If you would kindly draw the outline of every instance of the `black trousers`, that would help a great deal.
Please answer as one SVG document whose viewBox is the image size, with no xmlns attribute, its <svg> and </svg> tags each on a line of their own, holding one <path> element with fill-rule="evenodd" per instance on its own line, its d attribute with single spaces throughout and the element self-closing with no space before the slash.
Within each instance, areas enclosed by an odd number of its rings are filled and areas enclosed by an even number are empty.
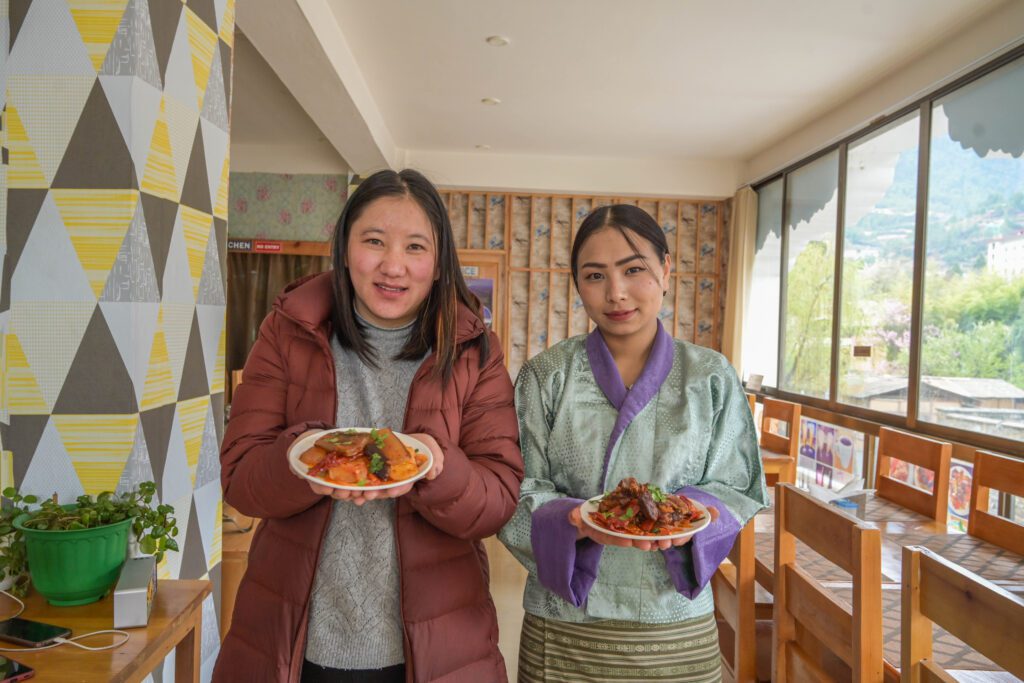
<svg viewBox="0 0 1024 683">
<path fill-rule="evenodd" d="M 306 660 L 303 665 L 301 679 L 302 683 L 405 683 L 405 667 L 403 663 L 382 669 L 370 670 L 346 670 L 323 667 Z"/>
</svg>

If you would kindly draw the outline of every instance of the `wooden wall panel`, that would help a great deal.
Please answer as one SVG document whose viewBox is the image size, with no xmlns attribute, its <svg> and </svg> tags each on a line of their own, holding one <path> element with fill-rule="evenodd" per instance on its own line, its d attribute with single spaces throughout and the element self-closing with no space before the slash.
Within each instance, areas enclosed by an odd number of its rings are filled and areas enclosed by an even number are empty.
<svg viewBox="0 0 1024 683">
<path fill-rule="evenodd" d="M 665 232 L 673 265 L 672 281 L 662 309 L 663 323 L 677 338 L 720 349 L 728 250 L 727 232 L 729 201 L 715 200 L 498 192 L 443 189 L 458 247 L 504 252 L 510 266 L 500 290 L 506 293 L 510 315 L 508 364 L 513 377 L 526 359 L 571 336 L 587 333 L 592 328 L 574 288 L 569 267 L 572 241 L 583 219 L 592 209 L 614 203 L 628 203 L 640 207 L 655 218 Z"/>
</svg>

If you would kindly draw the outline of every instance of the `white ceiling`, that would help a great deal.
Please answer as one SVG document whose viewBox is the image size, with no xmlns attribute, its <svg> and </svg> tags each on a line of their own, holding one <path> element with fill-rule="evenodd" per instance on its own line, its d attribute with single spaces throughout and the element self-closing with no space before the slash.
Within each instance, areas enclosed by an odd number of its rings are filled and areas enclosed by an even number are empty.
<svg viewBox="0 0 1024 683">
<path fill-rule="evenodd" d="M 406 150 L 474 151 L 477 145 L 490 145 L 490 153 L 668 159 L 748 159 L 1004 4 L 1007 0 L 579 0 L 323 0 L 319 3 L 297 0 L 309 17 L 311 5 L 326 3 L 333 12 L 350 54 L 395 145 Z M 492 48 L 483 39 L 496 33 L 509 37 L 511 46 Z M 500 107 L 481 105 L 482 97 L 500 97 Z M 238 79 L 243 79 L 244 62 L 237 62 Z"/>
</svg>

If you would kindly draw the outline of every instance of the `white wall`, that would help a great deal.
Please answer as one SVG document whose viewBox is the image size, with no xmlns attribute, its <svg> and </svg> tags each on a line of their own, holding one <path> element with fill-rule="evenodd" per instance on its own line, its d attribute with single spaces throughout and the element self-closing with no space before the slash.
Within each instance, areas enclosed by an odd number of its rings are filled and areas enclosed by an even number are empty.
<svg viewBox="0 0 1024 683">
<path fill-rule="evenodd" d="M 1012 0 L 998 10 L 978 21 L 927 53 L 874 84 L 833 110 L 800 126 L 792 133 L 751 158 L 742 170 L 741 185 L 765 178 L 779 170 L 867 125 L 872 121 L 901 107 L 1024 42 L 1024 0 Z"/>
<path fill-rule="evenodd" d="M 317 144 L 276 144 L 238 143 L 232 142 L 231 147 L 230 168 L 231 172 L 254 172 L 300 174 L 346 174 L 349 170 L 348 166 L 337 152 L 329 143 Z"/>
<path fill-rule="evenodd" d="M 656 160 L 568 157 L 500 154 L 484 152 L 476 153 L 406 150 L 403 164 L 421 171 L 437 184 L 452 187 L 525 190 L 590 194 L 637 194 L 707 198 L 730 198 L 738 185 L 743 164 L 739 161 L 709 160 Z"/>
</svg>

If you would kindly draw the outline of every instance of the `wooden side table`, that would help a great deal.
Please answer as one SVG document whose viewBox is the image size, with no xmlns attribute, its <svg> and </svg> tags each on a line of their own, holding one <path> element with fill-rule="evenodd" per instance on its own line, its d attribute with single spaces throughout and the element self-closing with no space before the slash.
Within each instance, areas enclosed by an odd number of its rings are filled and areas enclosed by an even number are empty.
<svg viewBox="0 0 1024 683">
<path fill-rule="evenodd" d="M 177 683 L 198 683 L 200 670 L 202 602 L 211 591 L 211 582 L 203 580 L 160 580 L 148 626 L 122 630 L 130 634 L 129 640 L 118 648 L 96 652 L 86 651 L 67 644 L 38 652 L 10 652 L 3 655 L 32 667 L 37 671 L 34 680 L 40 683 L 134 683 L 145 679 L 175 647 L 175 679 Z M 25 600 L 26 608 L 21 617 L 71 628 L 73 636 L 113 628 L 113 596 L 109 595 L 98 602 L 76 607 L 56 607 L 48 604 L 42 596 L 34 592 Z M 122 637 L 105 634 L 84 640 L 83 644 L 95 647 L 117 642 Z M 3 611 L 9 613 L 5 603 Z"/>
</svg>

